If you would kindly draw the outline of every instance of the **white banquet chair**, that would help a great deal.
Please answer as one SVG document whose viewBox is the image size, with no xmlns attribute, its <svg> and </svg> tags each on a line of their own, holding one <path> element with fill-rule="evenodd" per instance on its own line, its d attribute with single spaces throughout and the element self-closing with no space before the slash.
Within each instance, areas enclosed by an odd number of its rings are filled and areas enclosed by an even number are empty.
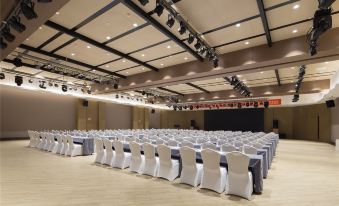
<svg viewBox="0 0 339 206">
<path fill-rule="evenodd" d="M 55 146 L 52 151 L 52 153 L 56 154 L 60 154 L 63 144 L 62 146 L 62 136 L 60 135 L 56 135 L 57 141 L 56 145 Z"/>
<path fill-rule="evenodd" d="M 105 159 L 105 151 L 103 146 L 103 142 L 101 138 L 96 137 L 94 138 L 95 146 L 95 152 L 96 154 L 95 161 L 93 162 L 103 164 L 103 162 Z"/>
<path fill-rule="evenodd" d="M 237 148 L 230 144 L 226 144 L 228 143 L 224 144 L 221 146 L 221 150 L 224 152 L 230 152 L 237 151 Z"/>
<path fill-rule="evenodd" d="M 144 155 L 141 155 L 141 145 L 136 142 L 133 141 L 129 143 L 129 145 L 131 152 L 131 160 L 129 170 L 132 172 L 142 173 L 143 170 L 145 165 L 145 159 Z"/>
<path fill-rule="evenodd" d="M 208 149 L 217 150 L 217 148 L 215 144 L 208 142 L 206 142 L 202 144 L 202 149 Z"/>
<path fill-rule="evenodd" d="M 202 175 L 203 164 L 196 163 L 196 151 L 192 148 L 185 146 L 184 146 L 180 148 L 180 154 L 182 162 L 182 168 L 180 178 L 180 183 L 188 184 L 193 186 L 196 187 L 200 184 Z"/>
<path fill-rule="evenodd" d="M 216 151 L 209 149 L 205 149 L 201 151 L 202 161 L 203 159 L 203 170 L 201 184 L 201 188 L 205 188 L 208 189 L 221 193 L 225 190 L 226 182 L 226 178 L 227 172 L 226 168 L 222 167 L 220 167 L 220 153 Z"/>
<path fill-rule="evenodd" d="M 158 177 L 164 178 L 170 181 L 173 181 L 179 174 L 179 161 L 177 160 L 172 160 L 171 157 L 171 148 L 165 145 L 159 145 L 157 146 L 157 150 L 159 157 L 159 168 L 157 176 Z"/>
<path fill-rule="evenodd" d="M 51 134 L 50 133 L 46 133 L 46 140 L 44 145 L 43 150 L 48 151 L 50 146 L 52 142 L 51 141 Z"/>
<path fill-rule="evenodd" d="M 162 139 L 157 139 L 156 141 L 156 145 L 165 144 L 165 141 Z"/>
<path fill-rule="evenodd" d="M 155 149 L 154 145 L 148 143 L 144 143 L 143 146 L 144 153 L 145 159 L 145 166 L 142 172 L 142 174 L 149 175 L 155 177 L 158 171 L 159 165 L 159 158 L 155 156 Z"/>
<path fill-rule="evenodd" d="M 243 150 L 244 153 L 247 154 L 252 154 L 256 155 L 257 153 L 257 149 L 254 147 L 248 145 L 244 145 Z"/>
<path fill-rule="evenodd" d="M 168 140 L 167 143 L 168 146 L 177 147 L 178 147 L 179 143 L 175 140 Z"/>
<path fill-rule="evenodd" d="M 105 161 L 104 159 L 103 164 L 109 165 L 112 166 L 112 163 L 114 155 L 115 152 L 113 151 L 112 146 L 113 145 L 112 141 L 106 138 L 103 138 L 103 144 L 105 148 Z"/>
<path fill-rule="evenodd" d="M 60 155 L 66 155 L 66 152 L 68 148 L 68 139 L 66 135 L 62 135 L 62 143 L 63 145 L 61 150 Z"/>
<path fill-rule="evenodd" d="M 117 140 L 115 140 L 114 142 L 113 140 L 113 145 L 115 153 L 113 157 L 112 166 L 117 168 L 124 169 L 128 167 L 129 167 L 131 159 L 131 154 L 129 153 L 125 153 L 123 148 L 123 144 L 121 141 Z"/>
<path fill-rule="evenodd" d="M 231 194 L 243 197 L 249 200 L 251 199 L 251 195 L 253 191 L 253 186 L 252 173 L 248 171 L 248 167 L 250 159 L 249 156 L 239 152 L 232 152 L 227 154 L 226 155 L 228 166 L 227 182 L 226 187 L 226 194 Z"/>
<path fill-rule="evenodd" d="M 73 139 L 73 137 L 69 135 L 67 136 L 68 144 L 68 148 L 66 152 L 66 155 L 68 156 L 75 157 L 73 156 L 78 156 L 83 154 L 83 145 L 78 144 L 74 144 Z"/>
<path fill-rule="evenodd" d="M 194 148 L 194 144 L 192 142 L 185 140 L 184 140 L 181 145 L 181 147 L 185 147 L 186 146 L 187 147 Z"/>
</svg>

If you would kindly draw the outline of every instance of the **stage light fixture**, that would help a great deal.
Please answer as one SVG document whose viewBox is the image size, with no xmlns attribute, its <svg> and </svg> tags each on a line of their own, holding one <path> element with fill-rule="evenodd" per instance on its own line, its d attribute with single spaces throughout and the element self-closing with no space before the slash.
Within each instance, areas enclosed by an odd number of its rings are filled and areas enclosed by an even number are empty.
<svg viewBox="0 0 339 206">
<path fill-rule="evenodd" d="M 160 3 L 161 2 L 157 1 L 156 6 L 154 10 L 155 13 L 160 17 L 162 15 L 164 8 Z"/>
<path fill-rule="evenodd" d="M 200 44 L 199 39 L 194 46 L 197 51 L 201 46 L 201 42 Z"/>
<path fill-rule="evenodd" d="M 237 106 L 239 109 L 242 108 L 242 104 L 240 103 L 238 103 Z"/>
<path fill-rule="evenodd" d="M 10 28 L 7 24 L 2 30 L 1 33 L 4 38 L 9 42 L 13 42 L 15 40 L 15 36 L 14 35 L 10 33 Z"/>
<path fill-rule="evenodd" d="M 172 28 L 175 22 L 175 20 L 172 15 L 169 14 L 168 17 L 168 19 L 166 23 L 168 27 Z"/>
<path fill-rule="evenodd" d="M 27 1 L 22 1 L 20 7 L 21 5 L 21 10 L 25 17 L 29 20 L 35 18 L 39 17 L 38 16 L 34 10 L 34 5 L 35 5 L 33 1 L 29 0 Z"/>
<path fill-rule="evenodd" d="M 62 87 L 61 87 L 63 92 L 67 92 L 68 88 L 67 85 L 62 85 Z"/>
<path fill-rule="evenodd" d="M 89 88 L 87 91 L 88 94 L 91 94 L 92 92 Z"/>
<path fill-rule="evenodd" d="M 142 6 L 144 6 L 149 3 L 149 0 L 139 0 L 140 4 L 142 4 Z"/>
<path fill-rule="evenodd" d="M 192 105 L 188 108 L 191 110 L 193 110 L 194 107 Z"/>
<path fill-rule="evenodd" d="M 0 38 L 0 48 L 3 49 L 7 48 L 7 43 L 3 41 L 3 38 Z"/>
<path fill-rule="evenodd" d="M 0 75 L 0 80 L 6 79 L 5 78 L 5 74 L 1 72 Z"/>
<path fill-rule="evenodd" d="M 23 66 L 22 60 L 19 58 L 14 58 L 13 63 L 16 67 L 20 67 Z"/>
<path fill-rule="evenodd" d="M 43 89 L 46 89 L 45 82 L 46 81 L 40 81 L 39 87 Z"/>
<path fill-rule="evenodd" d="M 189 34 L 189 36 L 187 40 L 188 43 L 191 44 L 192 44 L 194 40 L 194 36 L 191 34 Z"/>
<path fill-rule="evenodd" d="M 214 56 L 213 59 L 213 64 L 214 68 L 216 68 L 220 65 L 218 65 L 219 61 L 217 56 Z"/>
<path fill-rule="evenodd" d="M 142 95 L 145 95 L 147 93 L 144 91 L 142 91 Z"/>
<path fill-rule="evenodd" d="M 21 86 L 23 82 L 23 77 L 21 76 L 16 75 L 15 78 L 15 83 L 18 85 L 16 86 Z"/>
<path fill-rule="evenodd" d="M 21 33 L 26 30 L 26 26 L 20 22 L 20 17 L 18 16 L 13 16 L 9 21 L 10 26 L 16 30 L 17 31 Z"/>
<path fill-rule="evenodd" d="M 299 94 L 294 94 L 292 101 L 292 102 L 296 102 L 299 101 Z"/>
<path fill-rule="evenodd" d="M 180 23 L 180 27 L 179 27 L 178 31 L 182 36 L 186 31 L 186 27 L 184 22 L 182 20 Z"/>
<path fill-rule="evenodd" d="M 60 86 L 56 83 L 55 82 L 54 87 L 58 88 Z"/>
<path fill-rule="evenodd" d="M 28 83 L 32 84 L 34 82 L 32 81 L 34 80 L 30 79 L 29 78 Z"/>
<path fill-rule="evenodd" d="M 115 88 L 113 89 L 118 89 L 118 86 L 120 86 L 116 83 L 114 83 L 113 87 Z"/>
<path fill-rule="evenodd" d="M 269 107 L 269 102 L 267 101 L 264 102 L 264 107 L 267 108 Z"/>
<path fill-rule="evenodd" d="M 258 102 L 254 102 L 254 107 L 257 108 L 258 106 Z"/>
</svg>

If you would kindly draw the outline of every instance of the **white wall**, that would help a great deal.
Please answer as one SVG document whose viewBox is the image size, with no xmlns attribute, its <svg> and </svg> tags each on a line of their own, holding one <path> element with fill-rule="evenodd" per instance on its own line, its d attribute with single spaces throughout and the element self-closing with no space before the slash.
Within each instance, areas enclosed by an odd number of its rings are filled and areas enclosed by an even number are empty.
<svg viewBox="0 0 339 206">
<path fill-rule="evenodd" d="M 59 95 L 41 91 L 34 91 L 26 90 L 15 87 L 0 85 L 0 110 L 1 118 L 0 123 L 1 127 L 0 134 L 0 138 L 13 138 L 28 137 L 27 130 L 50 130 L 54 129 L 59 130 L 67 130 L 76 129 L 76 106 L 77 98 L 71 96 Z"/>
</svg>

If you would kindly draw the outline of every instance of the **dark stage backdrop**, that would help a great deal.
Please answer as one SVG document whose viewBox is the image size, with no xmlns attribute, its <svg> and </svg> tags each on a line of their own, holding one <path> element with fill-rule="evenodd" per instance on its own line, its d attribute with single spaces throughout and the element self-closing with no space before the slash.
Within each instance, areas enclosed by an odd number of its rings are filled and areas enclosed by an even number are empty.
<svg viewBox="0 0 339 206">
<path fill-rule="evenodd" d="M 264 131 L 264 108 L 253 108 L 249 109 L 237 109 L 215 110 L 204 110 L 204 130 L 219 130 L 242 131 L 250 131 L 257 132 Z"/>
</svg>

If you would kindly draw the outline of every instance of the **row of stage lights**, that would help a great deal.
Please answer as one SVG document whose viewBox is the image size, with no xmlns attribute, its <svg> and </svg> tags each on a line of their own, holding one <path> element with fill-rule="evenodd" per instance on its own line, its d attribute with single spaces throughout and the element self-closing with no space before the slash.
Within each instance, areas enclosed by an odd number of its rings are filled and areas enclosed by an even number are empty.
<svg viewBox="0 0 339 206">
<path fill-rule="evenodd" d="M 304 79 L 305 71 L 306 68 L 305 65 L 301 65 L 303 66 L 300 66 L 299 71 L 298 79 L 295 86 L 295 93 L 293 97 L 292 102 L 298 102 L 299 100 L 299 92 L 303 79 Z"/>
<path fill-rule="evenodd" d="M 224 77 L 225 80 L 233 86 L 233 89 L 237 92 L 246 97 L 249 97 L 251 94 L 251 92 L 247 86 L 241 81 L 239 79 L 237 76 L 234 76 L 230 77 Z"/>
<path fill-rule="evenodd" d="M 200 38 L 200 34 L 197 32 L 191 27 L 189 25 L 183 18 L 181 18 L 180 14 L 171 7 L 166 1 L 162 0 L 157 0 L 156 2 L 156 6 L 153 11 L 155 13 L 160 17 L 163 13 L 164 9 L 165 9 L 169 12 L 168 19 L 166 25 L 171 28 L 173 27 L 176 21 L 178 21 L 180 25 L 178 31 L 181 35 L 183 35 L 187 32 L 188 32 L 188 36 L 187 40 L 186 40 L 188 44 L 191 44 L 196 40 L 194 47 L 201 56 L 208 59 L 208 60 L 213 62 L 213 67 L 218 67 L 219 61 L 218 57 L 214 48 L 209 47 L 207 44 L 204 40 Z M 139 0 L 140 3 L 144 6 L 149 3 L 149 0 Z"/>
<path fill-rule="evenodd" d="M 0 49 L 5 49 L 7 46 L 7 42 L 6 44 L 5 40 L 8 42 L 13 42 L 14 41 L 16 37 L 11 33 L 11 27 L 15 30 L 20 33 L 24 32 L 26 30 L 26 26 L 25 25 L 21 23 L 21 20 L 20 15 L 23 14 L 26 18 L 26 19 L 30 20 L 38 17 L 37 13 L 34 10 L 35 3 L 31 0 L 19 0 L 18 5 L 11 14 L 6 21 L 2 22 L 1 29 L 0 45 Z M 39 3 L 48 3 L 52 1 L 53 0 L 38 0 Z"/>
<path fill-rule="evenodd" d="M 230 108 L 238 108 L 240 109 L 244 107 L 251 107 L 258 108 L 259 106 L 263 106 L 264 108 L 268 108 L 269 106 L 269 101 L 265 101 L 257 101 L 239 102 L 225 103 L 207 104 L 187 105 L 180 105 L 176 104 L 172 105 L 170 104 L 166 105 L 170 108 L 173 108 L 174 111 L 190 110 L 207 109 L 211 109 Z"/>
<path fill-rule="evenodd" d="M 47 81 L 39 79 L 38 81 L 39 83 L 39 88 L 43 89 L 47 89 L 47 86 L 52 87 L 58 88 L 59 86 L 59 83 L 50 81 L 47 82 Z M 66 84 L 60 84 L 61 85 L 61 89 L 63 92 L 72 91 L 76 91 L 78 90 L 78 86 L 70 86 Z M 15 75 L 14 80 L 17 86 L 21 86 L 24 83 L 23 76 L 17 75 Z M 91 94 L 91 90 L 89 86 L 85 85 L 79 88 L 84 93 Z M 6 78 L 5 73 L 1 72 L 0 75 L 0 80 L 2 80 Z M 33 78 L 29 78 L 27 82 L 30 84 L 33 84 L 34 82 Z"/>
</svg>

